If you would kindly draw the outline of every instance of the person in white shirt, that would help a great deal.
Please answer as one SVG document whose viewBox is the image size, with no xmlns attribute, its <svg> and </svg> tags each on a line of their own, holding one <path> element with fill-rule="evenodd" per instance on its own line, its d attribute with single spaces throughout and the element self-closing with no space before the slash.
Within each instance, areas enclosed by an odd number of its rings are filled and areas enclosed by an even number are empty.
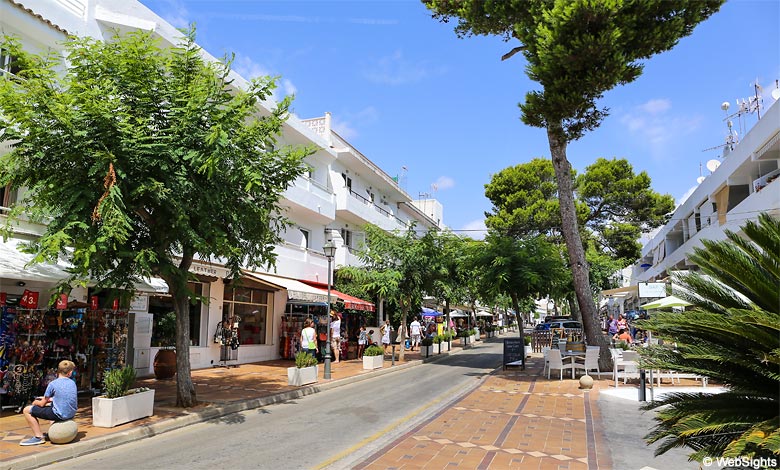
<svg viewBox="0 0 780 470">
<path fill-rule="evenodd" d="M 340 328 L 341 324 L 341 315 L 334 311 L 331 311 L 331 321 L 330 325 L 331 333 L 331 345 L 332 353 L 335 359 L 335 363 L 340 363 L 340 356 L 341 334 Z"/>
<path fill-rule="evenodd" d="M 411 351 L 415 351 L 415 347 L 419 346 L 421 338 L 421 325 L 416 317 L 410 325 L 411 343 Z"/>
</svg>

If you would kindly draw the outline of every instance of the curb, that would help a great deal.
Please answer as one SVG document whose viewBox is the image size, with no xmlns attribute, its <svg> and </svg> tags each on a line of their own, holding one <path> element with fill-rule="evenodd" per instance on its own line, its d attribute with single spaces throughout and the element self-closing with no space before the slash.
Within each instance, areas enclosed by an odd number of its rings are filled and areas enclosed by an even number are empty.
<svg viewBox="0 0 780 470">
<path fill-rule="evenodd" d="M 362 381 L 436 361 L 454 352 L 450 351 L 420 360 L 411 361 L 404 364 L 375 370 L 371 372 L 316 385 L 312 385 L 263 397 L 225 404 L 212 404 L 206 409 L 195 412 L 188 412 L 183 416 L 179 416 L 109 435 L 56 447 L 41 453 L 19 458 L 2 463 L 0 470 L 27 470 L 60 462 L 157 435 L 231 414 L 283 402 Z"/>
</svg>

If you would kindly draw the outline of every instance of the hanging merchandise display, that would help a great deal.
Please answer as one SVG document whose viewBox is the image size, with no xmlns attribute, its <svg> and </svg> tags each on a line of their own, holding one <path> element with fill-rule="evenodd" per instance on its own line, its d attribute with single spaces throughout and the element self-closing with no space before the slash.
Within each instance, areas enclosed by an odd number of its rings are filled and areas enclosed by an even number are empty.
<svg viewBox="0 0 780 470">
<path fill-rule="evenodd" d="M 106 371 L 124 366 L 127 359 L 128 316 L 126 311 L 100 310 L 88 310 L 86 304 L 64 303 L 62 298 L 50 309 L 38 308 L 38 293 L 27 290 L 13 305 L 0 306 L 0 383 L 3 393 L 2 408 L 19 410 L 31 401 L 31 397 L 42 395 L 49 381 L 56 378 L 56 368 L 60 361 L 67 359 L 77 364 L 72 377 L 80 390 L 96 391 L 102 387 L 103 377 Z"/>
<path fill-rule="evenodd" d="M 234 315 L 220 322 L 217 327 L 214 337 L 214 342 L 220 345 L 220 364 L 217 366 L 226 367 L 237 366 L 234 364 L 228 364 L 228 361 L 237 361 L 238 357 L 238 349 L 240 345 L 239 331 L 239 327 L 241 320 L 240 316 Z"/>
<path fill-rule="evenodd" d="M 327 323 L 328 319 L 327 310 L 327 304 L 322 302 L 304 303 L 291 303 L 287 303 L 285 314 L 281 316 L 279 346 L 279 354 L 281 358 L 288 359 L 294 359 L 296 353 L 300 351 L 300 334 L 303 328 L 304 320 L 310 317 L 314 322 L 314 326 L 317 332 L 317 338 L 320 349 L 320 355 L 324 348 L 324 343 L 327 337 Z"/>
</svg>

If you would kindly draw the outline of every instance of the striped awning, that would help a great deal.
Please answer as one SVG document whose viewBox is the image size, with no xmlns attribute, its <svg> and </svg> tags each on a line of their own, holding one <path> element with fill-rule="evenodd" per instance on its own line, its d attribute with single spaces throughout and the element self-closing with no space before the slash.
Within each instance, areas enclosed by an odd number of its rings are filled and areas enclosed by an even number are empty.
<svg viewBox="0 0 780 470">
<path fill-rule="evenodd" d="M 287 291 L 288 302 L 298 301 L 313 302 L 327 302 L 327 294 L 322 292 L 322 290 L 308 285 L 295 279 L 286 278 L 265 273 L 261 273 L 249 271 L 243 271 L 243 274 L 247 276 Z"/>
</svg>

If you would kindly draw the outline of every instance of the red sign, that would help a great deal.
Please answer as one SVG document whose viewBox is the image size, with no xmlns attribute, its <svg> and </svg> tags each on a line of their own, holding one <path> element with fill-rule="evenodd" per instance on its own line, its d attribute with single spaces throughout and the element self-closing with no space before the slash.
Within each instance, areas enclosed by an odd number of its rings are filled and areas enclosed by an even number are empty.
<svg viewBox="0 0 780 470">
<path fill-rule="evenodd" d="M 55 308 L 58 310 L 63 310 L 67 309 L 68 303 L 68 295 L 63 293 L 59 295 L 58 299 L 56 301 Z"/>
<path fill-rule="evenodd" d="M 4 292 L 0 292 L 0 306 L 5 306 L 7 301 L 7 294 Z"/>
<path fill-rule="evenodd" d="M 99 306 L 98 301 L 98 297 L 93 295 L 90 299 L 90 306 L 91 310 L 98 310 Z"/>
<path fill-rule="evenodd" d="M 113 300 L 112 307 L 113 310 L 118 310 L 119 308 L 119 300 L 118 298 Z"/>
<path fill-rule="evenodd" d="M 25 289 L 22 297 L 20 301 L 20 306 L 24 308 L 36 309 L 38 305 L 38 301 L 39 293 L 31 291 Z"/>
</svg>

